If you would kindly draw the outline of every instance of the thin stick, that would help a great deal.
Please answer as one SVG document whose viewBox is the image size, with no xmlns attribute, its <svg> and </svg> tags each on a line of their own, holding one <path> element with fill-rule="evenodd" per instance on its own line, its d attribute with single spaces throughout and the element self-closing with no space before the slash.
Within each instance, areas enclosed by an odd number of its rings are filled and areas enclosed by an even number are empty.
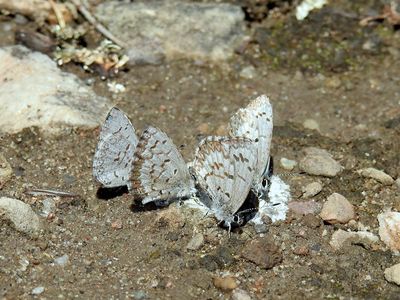
<svg viewBox="0 0 400 300">
<path fill-rule="evenodd" d="M 122 48 L 127 48 L 127 47 L 126 43 L 125 43 L 116 37 L 106 28 L 100 23 L 99 23 L 86 7 L 82 4 L 80 0 L 70 0 L 76 7 L 79 12 L 83 15 L 85 19 L 95 27 L 97 31 L 98 31 L 108 39 L 110 40 Z"/>
<path fill-rule="evenodd" d="M 53 0 L 48 0 L 55 14 L 60 27 L 63 28 L 65 28 L 65 22 L 64 18 L 62 14 L 57 6 L 57 4 L 55 4 Z"/>
<path fill-rule="evenodd" d="M 48 189 L 35 188 L 25 191 L 25 193 L 33 196 L 39 196 L 41 195 L 46 196 L 50 196 L 69 197 L 78 197 L 79 195 L 73 193 L 56 190 Z"/>
</svg>

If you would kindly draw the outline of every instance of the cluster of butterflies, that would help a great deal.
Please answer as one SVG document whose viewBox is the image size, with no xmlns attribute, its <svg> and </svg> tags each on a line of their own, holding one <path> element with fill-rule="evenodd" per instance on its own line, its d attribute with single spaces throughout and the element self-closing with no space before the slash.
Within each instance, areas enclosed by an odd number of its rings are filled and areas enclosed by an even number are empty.
<svg viewBox="0 0 400 300">
<path fill-rule="evenodd" d="M 232 224 L 240 222 L 239 210 L 250 193 L 261 199 L 266 199 L 268 193 L 271 168 L 270 148 L 273 128 L 272 107 L 267 96 L 262 95 L 255 99 L 245 108 L 241 108 L 231 117 L 229 135 L 224 137 L 216 136 L 210 136 L 203 139 L 198 145 L 193 162 L 187 165 L 179 151 L 170 138 L 161 130 L 151 126 L 146 128 L 138 139 L 135 129 L 125 114 L 117 108 L 112 108 L 103 124 L 93 163 L 93 172 L 95 179 L 107 188 L 126 186 L 142 204 L 153 202 L 157 205 L 168 205 L 171 201 L 179 199 L 187 199 L 196 195 L 203 204 L 209 208 L 218 220 L 230 228 Z"/>
</svg>

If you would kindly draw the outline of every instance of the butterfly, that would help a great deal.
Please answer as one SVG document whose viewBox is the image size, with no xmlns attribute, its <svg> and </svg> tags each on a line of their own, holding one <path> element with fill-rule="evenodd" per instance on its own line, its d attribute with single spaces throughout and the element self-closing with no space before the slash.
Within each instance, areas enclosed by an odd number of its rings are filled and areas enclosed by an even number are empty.
<svg viewBox="0 0 400 300">
<path fill-rule="evenodd" d="M 132 189 L 136 197 L 141 199 L 143 204 L 154 202 L 158 205 L 164 205 L 174 199 L 179 199 L 189 197 L 195 193 L 194 181 L 181 154 L 168 136 L 156 127 L 149 126 L 145 129 L 140 138 L 136 148 L 132 174 L 130 178 Z"/>
<path fill-rule="evenodd" d="M 261 199 L 265 199 L 268 193 L 270 178 L 272 174 L 272 157 L 270 157 L 270 153 L 273 125 L 273 115 L 272 106 L 267 96 L 261 95 L 254 100 L 245 108 L 240 109 L 230 118 L 230 135 L 234 137 L 244 137 L 253 141 L 253 146 L 256 150 L 257 163 L 252 185 L 252 188 Z"/>
<path fill-rule="evenodd" d="M 129 180 L 132 169 L 132 165 L 134 154 L 138 141 L 134 128 L 126 115 L 122 111 L 115 107 L 110 110 L 102 127 L 101 130 L 99 139 L 94 156 L 93 163 L 93 177 L 104 186 L 108 188 L 129 185 Z"/>
<path fill-rule="evenodd" d="M 196 184 L 199 188 L 199 193 L 203 203 L 213 212 L 217 219 L 230 228 L 233 223 L 237 222 L 238 217 L 236 214 L 246 199 L 252 184 L 252 179 L 257 169 L 257 162 L 256 149 L 253 145 L 252 141 L 245 138 L 225 137 L 207 137 L 200 142 L 196 151 L 192 167 L 192 171 L 196 180 Z"/>
</svg>

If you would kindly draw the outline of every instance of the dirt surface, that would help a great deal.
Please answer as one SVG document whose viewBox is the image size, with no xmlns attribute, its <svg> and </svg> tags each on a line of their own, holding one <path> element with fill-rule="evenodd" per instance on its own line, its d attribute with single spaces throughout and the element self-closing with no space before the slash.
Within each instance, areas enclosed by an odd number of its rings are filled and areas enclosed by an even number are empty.
<svg viewBox="0 0 400 300">
<path fill-rule="evenodd" d="M 359 245 L 347 245 L 336 253 L 329 244 L 332 233 L 339 228 L 348 229 L 351 225 L 325 225 L 318 216 L 299 217 L 290 214 L 286 221 L 271 225 L 263 236 L 273 240 L 282 253 L 282 261 L 267 270 L 243 258 L 241 251 L 250 241 L 260 237 L 249 224 L 230 235 L 210 218 L 199 219 L 177 206 L 153 210 L 142 209 L 132 204 L 132 197 L 122 189 L 116 197 L 99 197 L 98 187 L 92 178 L 92 160 L 99 132 L 65 128 L 59 136 L 47 136 L 35 128 L 29 128 L 18 134 L 3 136 L 0 141 L 1 153 L 13 167 L 14 177 L 0 190 L 0 196 L 14 197 L 32 205 L 35 211 L 41 213 L 44 197 L 33 197 L 23 192 L 29 188 L 52 188 L 79 194 L 77 198 L 56 198 L 57 208 L 50 218 L 42 219 L 45 230 L 38 238 L 31 238 L 19 233 L 3 221 L 0 228 L 0 296 L 5 299 L 29 298 L 34 287 L 45 287 L 39 298 L 117 299 L 122 298 L 147 299 L 226 299 L 231 295 L 214 287 L 212 278 L 228 273 L 235 277 L 239 286 L 255 299 L 348 298 L 399 299 L 400 287 L 386 281 L 383 274 L 385 269 L 399 262 L 399 258 L 381 246 L 371 250 Z M 226 63 L 195 62 L 182 60 L 157 66 L 132 67 L 109 80 L 124 84 L 125 93 L 115 94 L 108 91 L 107 82 L 75 65 L 65 66 L 65 70 L 76 74 L 83 79 L 95 78 L 94 88 L 97 93 L 108 97 L 129 116 L 139 132 L 149 124 L 162 128 L 182 149 L 185 159 L 191 160 L 198 140 L 205 135 L 224 134 L 230 115 L 260 94 L 268 94 L 273 104 L 275 125 L 271 152 L 277 162 L 283 157 L 298 160 L 302 157 L 302 148 L 310 146 L 327 149 L 346 169 L 334 178 L 314 177 L 305 175 L 283 178 L 291 186 L 292 200 L 298 200 L 303 186 L 315 180 L 322 182 L 324 190 L 313 199 L 321 203 L 334 192 L 342 194 L 355 206 L 358 221 L 377 233 L 377 214 L 388 207 L 400 212 L 400 191 L 395 185 L 386 186 L 359 176 L 355 171 L 364 167 L 373 167 L 383 170 L 394 178 L 400 177 L 400 38 L 399 31 L 385 21 L 362 28 L 357 22 L 371 9 L 379 13 L 382 3 L 375 1 L 357 1 L 357 6 L 347 5 L 347 1 L 340 1 L 334 6 L 328 6 L 300 24 L 295 20 L 292 9 L 277 16 L 269 14 L 248 20 L 249 30 L 254 38 L 245 50 Z M 13 30 L 27 25 L 18 25 L 13 17 L 2 17 L 0 25 L 1 46 L 14 44 Z M 206 239 L 199 250 L 187 250 L 186 246 L 196 232 L 202 233 Z M 307 119 L 314 119 L 319 125 L 320 131 L 305 129 L 301 124 Z M 240 76 L 242 69 L 254 66 L 254 77 L 250 79 Z M 64 267 L 57 265 L 53 259 L 68 254 L 69 260 Z M 285 172 L 276 162 L 275 174 Z M 27 259 L 29 266 L 21 267 Z M 254 1 L 243 1 L 244 6 Z"/>
</svg>

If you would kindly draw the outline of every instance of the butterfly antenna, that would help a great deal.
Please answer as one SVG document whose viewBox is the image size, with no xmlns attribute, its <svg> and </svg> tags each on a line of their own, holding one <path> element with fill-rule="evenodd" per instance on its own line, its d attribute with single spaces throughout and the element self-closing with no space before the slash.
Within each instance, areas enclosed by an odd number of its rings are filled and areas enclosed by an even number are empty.
<svg viewBox="0 0 400 300">
<path fill-rule="evenodd" d="M 295 176 L 304 175 L 307 173 L 303 171 L 299 172 L 291 173 L 286 173 L 276 174 L 276 176 L 281 177 L 290 177 Z"/>
<path fill-rule="evenodd" d="M 257 208 L 249 208 L 238 212 L 237 213 L 236 215 L 238 215 L 250 212 L 257 211 Z"/>
</svg>

